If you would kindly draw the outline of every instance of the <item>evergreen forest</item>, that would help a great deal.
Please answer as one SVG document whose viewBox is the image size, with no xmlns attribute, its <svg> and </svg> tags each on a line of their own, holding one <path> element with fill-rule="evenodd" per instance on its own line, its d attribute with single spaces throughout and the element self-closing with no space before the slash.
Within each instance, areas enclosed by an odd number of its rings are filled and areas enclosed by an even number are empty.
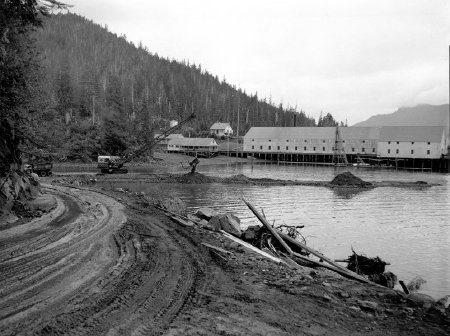
<svg viewBox="0 0 450 336">
<path fill-rule="evenodd" d="M 42 17 L 42 26 L 31 35 L 36 47 L 33 51 L 38 66 L 34 72 L 33 81 L 29 82 L 35 93 L 27 108 L 34 112 L 27 116 L 26 150 L 50 153 L 65 159 L 79 161 L 95 160 L 98 154 L 126 154 L 147 143 L 153 139 L 153 134 L 168 128 L 171 120 L 181 121 L 193 113 L 198 117 L 181 130 L 186 136 L 209 137 L 209 128 L 215 122 L 229 122 L 236 133 L 239 121 L 239 136 L 243 136 L 251 126 L 278 126 L 282 127 L 295 126 L 333 126 L 338 124 L 329 113 L 317 121 L 292 107 L 274 104 L 270 101 L 255 94 L 248 94 L 242 89 L 230 84 L 205 70 L 199 65 L 162 58 L 141 44 L 135 45 L 127 40 L 125 35 L 118 36 L 107 29 L 79 15 L 68 13 Z"/>
</svg>

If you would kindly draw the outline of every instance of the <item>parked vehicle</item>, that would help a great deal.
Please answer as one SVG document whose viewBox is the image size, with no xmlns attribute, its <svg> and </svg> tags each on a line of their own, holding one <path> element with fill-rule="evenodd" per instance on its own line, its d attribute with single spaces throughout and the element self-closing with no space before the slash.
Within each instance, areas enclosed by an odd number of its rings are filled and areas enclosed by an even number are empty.
<svg viewBox="0 0 450 336">
<path fill-rule="evenodd" d="M 21 151 L 24 156 L 23 160 L 25 164 L 24 169 L 26 170 L 30 170 L 40 176 L 48 176 L 52 175 L 53 164 L 53 160 L 52 155 L 48 154 L 37 154 Z"/>
<path fill-rule="evenodd" d="M 102 173 L 107 173 L 111 174 L 115 173 L 121 174 L 129 172 L 127 169 L 123 167 L 125 163 L 129 162 L 140 155 L 149 150 L 155 146 L 161 141 L 180 128 L 189 121 L 195 118 L 195 114 L 191 114 L 189 117 L 182 121 L 178 124 L 172 127 L 165 131 L 148 144 L 143 146 L 126 157 L 123 157 L 107 155 L 98 156 L 98 167 Z"/>
</svg>

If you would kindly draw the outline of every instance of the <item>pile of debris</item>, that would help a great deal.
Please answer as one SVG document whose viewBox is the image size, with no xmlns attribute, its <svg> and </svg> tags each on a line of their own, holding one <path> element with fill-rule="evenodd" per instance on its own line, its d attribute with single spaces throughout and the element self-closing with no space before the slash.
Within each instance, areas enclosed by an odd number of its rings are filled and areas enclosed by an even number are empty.
<svg viewBox="0 0 450 336">
<path fill-rule="evenodd" d="M 340 174 L 339 174 L 330 182 L 331 186 L 346 187 L 353 187 L 364 188 L 371 187 L 372 183 L 364 181 L 358 177 L 357 177 L 350 172 L 345 172 Z"/>
<path fill-rule="evenodd" d="M 346 259 L 340 261 L 348 263 L 347 268 L 352 271 L 358 274 L 368 276 L 368 279 L 376 283 L 389 288 L 394 288 L 397 282 L 397 276 L 391 272 L 385 272 L 385 266 L 390 264 L 378 257 L 370 258 L 363 255 L 359 255 L 352 249 L 353 254 Z"/>
</svg>

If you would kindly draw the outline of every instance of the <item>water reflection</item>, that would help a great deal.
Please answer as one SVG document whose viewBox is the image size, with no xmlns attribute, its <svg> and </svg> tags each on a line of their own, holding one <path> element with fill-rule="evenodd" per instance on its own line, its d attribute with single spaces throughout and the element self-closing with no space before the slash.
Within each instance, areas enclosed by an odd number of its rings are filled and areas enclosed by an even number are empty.
<svg viewBox="0 0 450 336">
<path fill-rule="evenodd" d="M 333 190 L 333 194 L 339 198 L 346 199 L 350 199 L 356 196 L 361 193 L 366 192 L 369 190 L 367 189 L 360 188 L 344 187 L 336 187 L 331 190 Z"/>
</svg>

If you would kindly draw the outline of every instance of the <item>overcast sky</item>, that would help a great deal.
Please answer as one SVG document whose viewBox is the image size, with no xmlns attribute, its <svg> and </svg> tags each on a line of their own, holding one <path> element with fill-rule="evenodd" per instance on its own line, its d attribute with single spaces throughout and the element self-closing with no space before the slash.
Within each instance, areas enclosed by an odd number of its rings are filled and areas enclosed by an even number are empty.
<svg viewBox="0 0 450 336">
<path fill-rule="evenodd" d="M 449 87 L 450 1 L 444 0 L 187 0 L 66 0 L 73 5 L 71 11 L 94 21 L 137 44 L 141 41 L 151 52 L 175 60 L 188 60 L 231 84 L 239 86 L 248 93 L 258 92 L 259 98 L 271 97 L 273 102 L 297 107 L 317 119 L 321 111 L 331 113 L 339 121 L 348 120 L 349 126 L 373 115 L 390 113 L 402 106 L 412 106 L 423 103 L 436 104 L 449 103 Z"/>
</svg>

